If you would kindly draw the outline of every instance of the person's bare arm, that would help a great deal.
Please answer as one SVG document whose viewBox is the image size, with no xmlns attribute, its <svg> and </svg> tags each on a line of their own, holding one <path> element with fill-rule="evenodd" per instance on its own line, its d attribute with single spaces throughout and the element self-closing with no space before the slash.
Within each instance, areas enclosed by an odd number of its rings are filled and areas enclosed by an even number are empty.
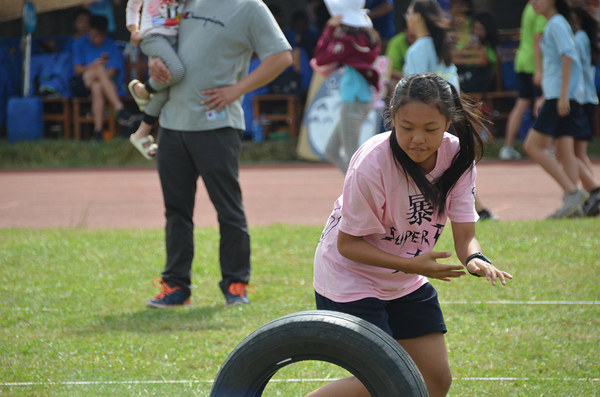
<svg viewBox="0 0 600 397">
<path fill-rule="evenodd" d="M 506 279 L 512 279 L 512 276 L 506 272 L 498 270 L 495 266 L 479 258 L 473 258 L 467 262 L 467 260 L 472 254 L 481 252 L 481 247 L 476 238 L 475 229 L 475 223 L 458 223 L 452 222 L 452 227 L 455 250 L 459 259 L 465 266 L 470 273 L 475 274 L 490 280 L 492 285 L 496 286 L 496 280 L 499 279 L 502 285 L 506 285 Z"/>
<path fill-rule="evenodd" d="M 534 33 L 534 46 L 535 66 L 535 70 L 533 78 L 533 83 L 540 88 L 543 74 L 543 69 L 542 60 L 543 58 L 541 48 L 542 33 Z"/>
<path fill-rule="evenodd" d="M 461 266 L 438 263 L 437 260 L 447 258 L 451 256 L 451 252 L 438 252 L 430 251 L 413 258 L 404 258 L 386 252 L 374 246 L 366 241 L 360 236 L 353 236 L 340 231 L 338 235 L 338 241 L 337 248 L 341 255 L 351 260 L 371 266 L 386 268 L 410 274 L 419 274 L 431 278 L 447 281 L 451 281 L 451 278 L 455 278 L 460 277 L 466 274 Z"/>
</svg>

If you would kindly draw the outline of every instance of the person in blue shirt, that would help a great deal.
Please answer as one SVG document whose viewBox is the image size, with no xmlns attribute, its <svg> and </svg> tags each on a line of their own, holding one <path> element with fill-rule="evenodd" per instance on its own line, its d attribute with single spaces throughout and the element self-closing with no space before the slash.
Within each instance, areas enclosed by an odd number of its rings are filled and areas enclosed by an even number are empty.
<svg viewBox="0 0 600 397">
<path fill-rule="evenodd" d="M 596 121 L 596 113 L 598 105 L 598 98 L 595 83 L 596 66 L 600 59 L 600 47 L 596 39 L 598 35 L 598 22 L 585 8 L 579 5 L 574 5 L 572 16 L 572 24 L 575 31 L 575 43 L 582 64 L 584 85 L 584 92 L 583 107 L 590 126 L 589 134 L 581 139 L 576 139 L 574 144 L 575 154 L 580 161 L 580 177 L 582 185 L 590 194 L 590 198 L 586 201 L 582 207 L 585 216 L 597 216 L 600 212 L 600 185 L 594 175 L 592 164 L 587 153 L 588 142 L 592 140 L 592 131 Z"/>
<path fill-rule="evenodd" d="M 459 91 L 459 81 L 456 67 L 451 60 L 451 54 L 450 41 L 447 30 L 443 23 L 444 19 L 442 12 L 436 1 L 430 0 L 413 0 L 407 10 L 406 19 L 407 27 L 417 38 L 407 51 L 403 71 L 404 76 L 415 73 L 434 72 L 452 84 Z"/>
<path fill-rule="evenodd" d="M 104 111 L 107 102 L 113 106 L 116 112 L 117 120 L 121 125 L 130 126 L 135 120 L 135 116 L 128 111 L 119 97 L 118 86 L 124 86 L 124 57 L 113 39 L 107 37 L 107 21 L 105 17 L 99 16 L 92 16 L 90 22 L 90 29 L 89 33 L 74 41 L 72 46 L 73 58 L 74 76 L 71 82 L 71 87 L 74 95 L 78 97 L 90 97 L 92 105 L 92 115 L 94 128 L 93 139 L 102 139 L 102 132 L 104 120 Z"/>
<path fill-rule="evenodd" d="M 366 8 L 369 10 L 368 15 L 371 19 L 373 24 L 373 28 L 379 33 L 381 39 L 382 53 L 385 53 L 389 40 L 395 35 L 394 18 L 394 4 L 393 0 L 366 0 Z"/>
<path fill-rule="evenodd" d="M 538 116 L 526 139 L 525 150 L 546 172 L 555 179 L 564 191 L 563 206 L 548 217 L 556 219 L 569 217 L 581 211 L 581 205 L 589 198 L 589 193 L 577 186 L 579 179 L 579 163 L 574 150 L 574 140 L 587 136 L 590 127 L 582 106 L 584 94 L 583 83 L 583 72 L 579 56 L 576 49 L 572 29 L 568 21 L 571 11 L 566 0 L 532 0 L 531 4 L 537 14 L 541 14 L 548 20 L 542 39 L 541 47 L 544 58 L 543 63 L 542 89 L 543 93 L 534 110 L 538 112 Z M 556 143 L 555 153 L 560 163 L 546 151 L 548 138 L 554 138 Z"/>
</svg>

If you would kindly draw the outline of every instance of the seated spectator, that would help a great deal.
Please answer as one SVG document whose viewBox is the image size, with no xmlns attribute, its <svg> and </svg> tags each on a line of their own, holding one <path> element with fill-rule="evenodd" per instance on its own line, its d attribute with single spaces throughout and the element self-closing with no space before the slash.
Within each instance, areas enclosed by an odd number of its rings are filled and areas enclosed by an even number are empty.
<svg viewBox="0 0 600 397">
<path fill-rule="evenodd" d="M 394 4 L 393 0 L 366 0 L 366 8 L 369 10 L 368 15 L 371 19 L 373 24 L 373 28 L 377 31 L 381 39 L 381 52 L 385 54 L 388 42 L 395 35 L 394 20 Z"/>
<path fill-rule="evenodd" d="M 404 65 L 405 57 L 409 47 L 414 43 L 416 36 L 407 29 L 405 31 L 396 35 L 389 41 L 385 55 L 390 58 L 392 65 L 392 73 L 390 81 L 390 90 L 387 92 L 392 92 L 397 83 L 403 76 L 402 72 Z"/>
<path fill-rule="evenodd" d="M 90 11 L 84 8 L 80 8 L 75 11 L 72 26 L 75 33 L 68 39 L 65 45 L 65 51 L 72 52 L 72 48 L 74 41 L 88 34 L 90 29 L 90 22 L 91 16 Z"/>
<path fill-rule="evenodd" d="M 489 91 L 493 90 L 497 71 L 497 55 L 496 51 L 500 41 L 500 37 L 494 21 L 492 15 L 486 12 L 476 14 L 471 21 L 472 31 L 469 42 L 460 43 L 461 48 L 457 48 L 458 53 L 480 49 L 484 54 L 484 64 L 468 64 L 457 65 L 461 84 L 461 89 L 465 92 L 476 92 Z"/>
<path fill-rule="evenodd" d="M 107 102 L 115 108 L 117 120 L 121 125 L 129 126 L 135 122 L 136 117 L 127 110 L 119 97 L 118 86 L 124 86 L 123 80 L 124 76 L 124 58 L 115 41 L 107 36 L 107 19 L 101 16 L 92 16 L 90 23 L 90 32 L 73 42 L 73 60 L 74 76 L 70 83 L 74 96 L 81 97 L 90 97 L 92 104 L 92 115 L 94 128 L 93 139 L 102 139 L 102 133 L 104 121 L 104 112 Z"/>
<path fill-rule="evenodd" d="M 325 4 L 324 0 L 307 0 L 307 7 L 309 11 L 309 15 L 311 23 L 319 32 L 323 32 L 327 23 L 331 16 Z"/>
<path fill-rule="evenodd" d="M 308 25 L 308 15 L 302 11 L 295 13 L 292 19 L 292 23 L 293 27 L 285 27 L 283 24 L 283 13 L 280 7 L 273 4 L 267 5 L 292 48 L 293 65 L 289 67 L 268 85 L 270 93 L 297 94 L 305 94 L 308 89 L 312 75 L 312 70 L 309 64 L 308 48 L 313 52 L 321 33 Z"/>
<path fill-rule="evenodd" d="M 310 25 L 309 17 L 306 11 L 302 10 L 298 10 L 292 16 L 290 22 L 290 26 L 288 29 L 295 33 L 294 43 L 290 41 L 290 44 L 294 47 L 299 47 L 304 49 L 309 59 L 313 57 L 314 50 L 316 46 L 321 33 L 318 29 Z"/>
</svg>

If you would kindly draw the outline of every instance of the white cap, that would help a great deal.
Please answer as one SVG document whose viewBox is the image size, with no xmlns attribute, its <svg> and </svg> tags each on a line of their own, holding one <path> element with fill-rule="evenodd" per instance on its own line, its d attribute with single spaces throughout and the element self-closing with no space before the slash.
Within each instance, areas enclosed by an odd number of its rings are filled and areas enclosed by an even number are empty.
<svg viewBox="0 0 600 397">
<path fill-rule="evenodd" d="M 372 20 L 368 17 L 367 12 L 364 8 L 365 4 L 365 0 L 324 0 L 326 6 L 331 16 L 343 15 L 342 24 L 354 27 L 372 27 Z"/>
</svg>

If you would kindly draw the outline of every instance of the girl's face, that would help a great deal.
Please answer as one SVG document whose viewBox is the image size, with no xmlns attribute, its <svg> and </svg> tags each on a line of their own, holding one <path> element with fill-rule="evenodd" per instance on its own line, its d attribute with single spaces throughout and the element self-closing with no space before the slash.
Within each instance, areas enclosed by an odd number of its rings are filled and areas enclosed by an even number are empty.
<svg viewBox="0 0 600 397">
<path fill-rule="evenodd" d="M 420 16 L 420 14 L 414 12 L 412 8 L 409 8 L 406 13 L 405 15 L 406 25 L 408 30 L 414 33 L 414 30 L 416 26 L 416 23 Z"/>
<path fill-rule="evenodd" d="M 392 120 L 399 146 L 404 150 L 411 159 L 422 167 L 428 173 L 434 169 L 437 158 L 437 151 L 441 145 L 444 133 L 449 127 L 450 121 L 432 105 L 419 102 L 410 102 L 398 109 Z"/>
<path fill-rule="evenodd" d="M 546 15 L 551 10 L 555 7 L 555 0 L 530 0 L 530 2 L 536 14 Z"/>
</svg>

